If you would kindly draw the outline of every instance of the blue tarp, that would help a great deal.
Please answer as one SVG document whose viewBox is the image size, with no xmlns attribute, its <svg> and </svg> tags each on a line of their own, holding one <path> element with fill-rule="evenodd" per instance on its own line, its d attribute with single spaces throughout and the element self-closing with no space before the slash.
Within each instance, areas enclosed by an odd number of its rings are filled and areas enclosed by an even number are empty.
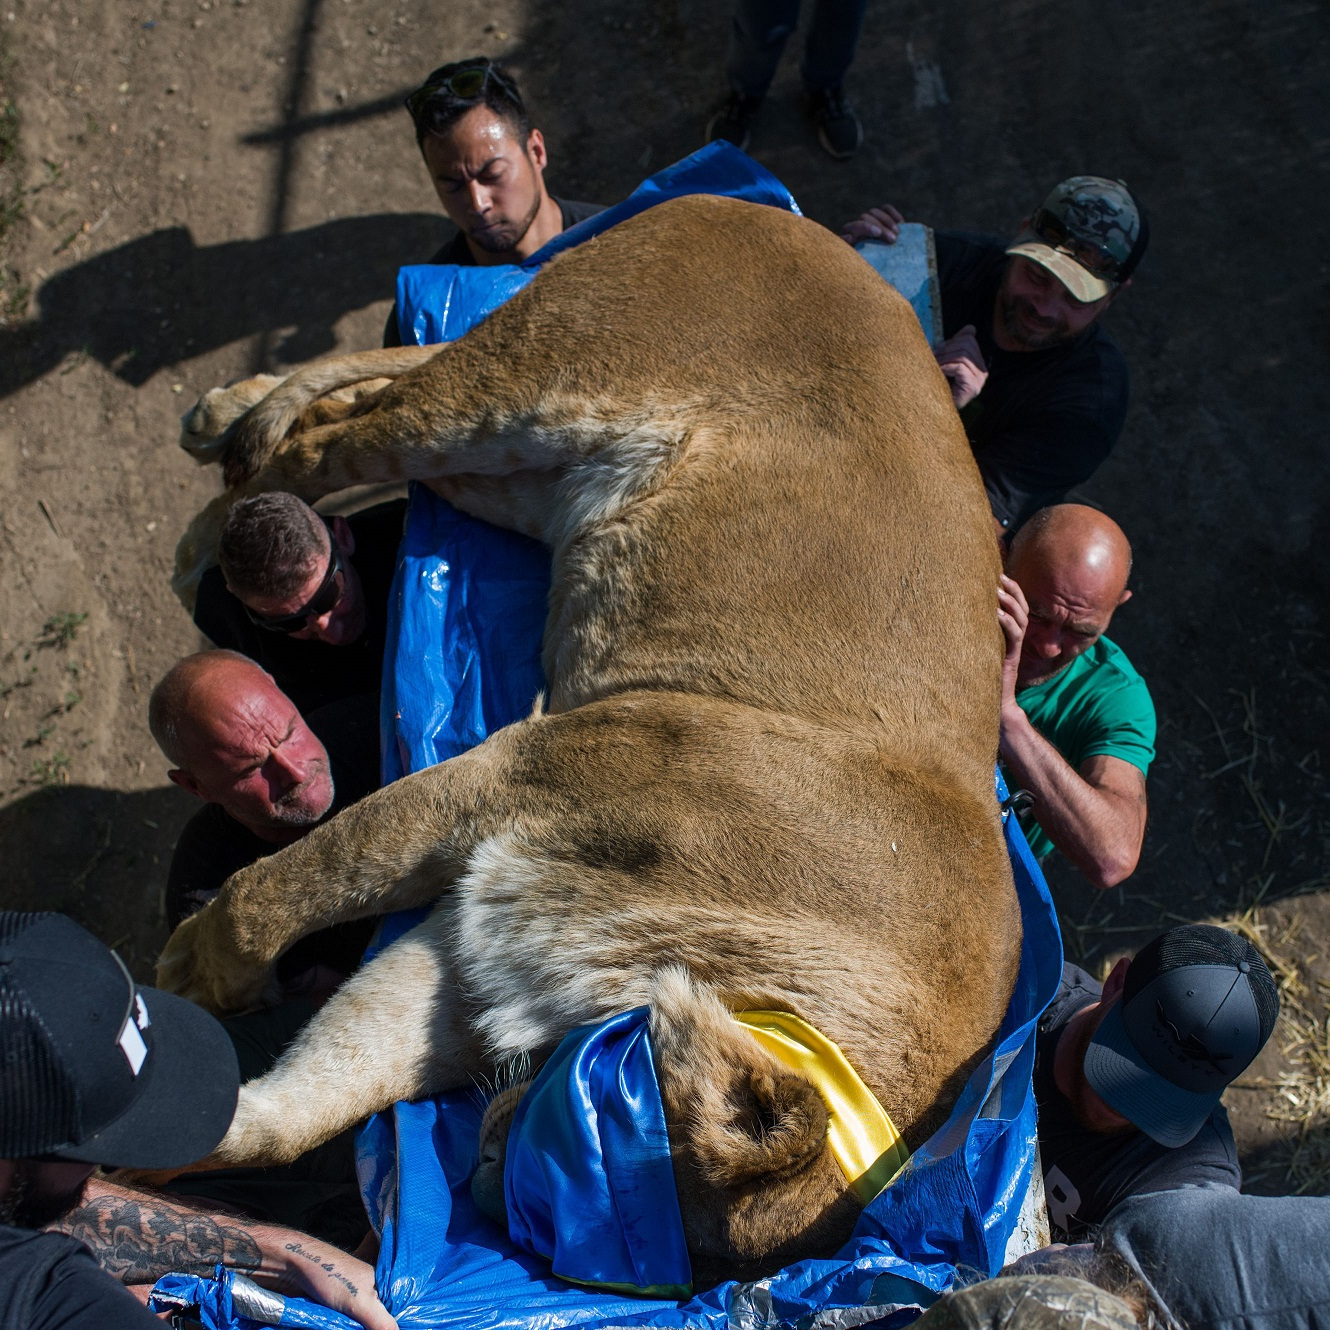
<svg viewBox="0 0 1330 1330">
<path fill-rule="evenodd" d="M 1036 1018 L 1055 992 L 1061 970 L 1061 942 L 1049 890 L 1013 816 L 1004 825 L 1022 911 L 1024 935 L 1018 979 L 993 1051 L 975 1071 L 943 1128 L 918 1149 L 892 1186 L 866 1208 L 854 1236 L 835 1260 L 800 1262 L 757 1284 L 724 1284 L 683 1304 L 627 1298 L 567 1285 L 476 1211 L 469 1192 L 484 1101 L 478 1092 L 458 1092 L 375 1116 L 359 1135 L 358 1160 L 367 1210 L 383 1237 L 376 1278 L 381 1294 L 404 1330 L 449 1326 L 530 1327 L 628 1325 L 720 1327 L 793 1325 L 836 1308 L 874 1306 L 905 1323 L 953 1281 L 958 1267 L 996 1274 L 1031 1181 L 1036 1135 L 1032 1077 Z M 527 712 L 543 682 L 539 659 L 550 564 L 544 547 L 461 515 L 422 487 L 413 491 L 401 566 L 394 588 L 384 692 L 384 763 L 389 779 L 445 759 Z M 406 268 L 398 284 L 404 339 L 420 328 L 464 332 L 522 285 L 542 259 L 665 197 L 692 192 L 722 193 L 793 208 L 793 201 L 763 169 L 726 144 L 714 144 L 650 180 L 620 207 L 582 223 L 520 269 Z M 239 1283 L 223 1271 L 216 1281 L 170 1276 L 158 1288 L 198 1304 L 209 1330 L 255 1326 L 236 1306 Z M 341 1328 L 352 1323 L 300 1299 L 286 1299 L 281 1324 Z M 411 927 L 420 913 L 387 920 L 379 945 Z"/>
</svg>

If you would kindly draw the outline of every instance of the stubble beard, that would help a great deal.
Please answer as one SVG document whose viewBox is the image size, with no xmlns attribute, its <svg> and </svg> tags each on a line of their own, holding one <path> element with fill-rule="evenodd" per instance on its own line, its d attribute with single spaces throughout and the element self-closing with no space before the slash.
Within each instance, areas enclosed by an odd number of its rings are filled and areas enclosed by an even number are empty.
<svg viewBox="0 0 1330 1330">
<path fill-rule="evenodd" d="M 1000 290 L 997 302 L 997 313 L 1004 332 L 1009 339 L 1030 351 L 1048 349 L 1070 340 L 1067 329 L 1060 323 L 1044 331 L 1029 332 L 1028 326 L 1017 321 L 1022 314 L 1028 319 L 1039 321 L 1031 305 L 1020 298 L 1004 295 Z"/>
<path fill-rule="evenodd" d="M 519 223 L 492 228 L 470 236 L 470 240 L 478 247 L 490 253 L 504 254 L 515 250 L 525 237 L 536 219 L 544 200 L 542 194 L 538 191 L 528 216 Z"/>
<path fill-rule="evenodd" d="M 304 797 L 315 783 L 325 775 L 329 775 L 330 790 L 333 783 L 327 769 L 323 768 L 305 781 L 289 790 L 272 802 L 270 816 L 273 828 L 288 831 L 298 831 L 311 828 L 320 822 L 332 804 L 335 793 L 329 798 L 328 807 L 316 814 L 303 805 Z"/>
<path fill-rule="evenodd" d="M 18 1160 L 15 1165 L 10 1186 L 0 1201 L 0 1224 L 31 1230 L 40 1230 L 71 1212 L 80 1202 L 86 1187 L 86 1178 L 80 1181 L 77 1186 L 59 1194 L 48 1194 L 36 1187 L 36 1175 L 31 1160 Z"/>
</svg>

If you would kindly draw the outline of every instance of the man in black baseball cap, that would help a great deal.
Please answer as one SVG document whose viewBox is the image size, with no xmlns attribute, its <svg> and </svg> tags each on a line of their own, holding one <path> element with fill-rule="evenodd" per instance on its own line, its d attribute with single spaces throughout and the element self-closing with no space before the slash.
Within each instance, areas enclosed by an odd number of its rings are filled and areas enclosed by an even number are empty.
<svg viewBox="0 0 1330 1330">
<path fill-rule="evenodd" d="M 1145 946 L 1133 960 L 1121 959 L 1100 988 L 1085 972 L 1068 963 L 1059 991 L 1040 1021 L 1035 1071 L 1040 1147 L 1050 1221 L 1059 1240 L 1075 1240 L 1131 1195 L 1206 1183 L 1239 1187 L 1242 1179 L 1232 1134 L 1221 1099 L 1224 1089 L 1247 1068 L 1271 1035 L 1280 1008 L 1275 984 L 1259 953 L 1247 940 L 1224 928 L 1197 924 L 1174 928 Z"/>
<path fill-rule="evenodd" d="M 187 1001 L 135 984 L 120 958 L 75 923 L 58 913 L 0 913 L 0 1327 L 96 1327 L 100 1330 L 159 1325 L 127 1291 L 98 1269 L 85 1246 L 60 1234 L 33 1232 L 85 1204 L 88 1190 L 143 1208 L 180 1211 L 176 1204 L 89 1179 L 96 1165 L 158 1170 L 183 1167 L 210 1153 L 231 1125 L 240 1079 L 231 1042 L 219 1022 Z M 338 1252 L 360 1281 L 329 1282 L 323 1275 L 334 1266 L 308 1256 L 316 1244 L 289 1230 L 238 1229 L 228 1215 L 247 1269 L 335 1305 L 374 1330 L 395 1325 L 374 1294 L 372 1272 Z M 203 1229 L 209 1217 L 199 1211 L 192 1216 Z M 317 1243 L 320 1257 L 336 1251 Z"/>
</svg>

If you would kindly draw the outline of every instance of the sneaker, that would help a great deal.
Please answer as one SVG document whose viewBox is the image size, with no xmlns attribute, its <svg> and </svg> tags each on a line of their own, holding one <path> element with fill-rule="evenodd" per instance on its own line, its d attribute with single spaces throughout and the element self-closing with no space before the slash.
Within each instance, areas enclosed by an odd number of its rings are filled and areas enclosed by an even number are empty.
<svg viewBox="0 0 1330 1330">
<path fill-rule="evenodd" d="M 833 88 L 807 92 L 807 109 L 809 117 L 817 128 L 819 143 L 833 159 L 844 160 L 853 155 L 863 143 L 863 126 L 841 88 Z"/>
<path fill-rule="evenodd" d="M 748 147 L 751 136 L 751 122 L 763 102 L 761 97 L 746 97 L 732 91 L 720 108 L 713 115 L 706 126 L 706 141 L 711 142 L 720 139 L 726 140 L 743 151 Z"/>
</svg>

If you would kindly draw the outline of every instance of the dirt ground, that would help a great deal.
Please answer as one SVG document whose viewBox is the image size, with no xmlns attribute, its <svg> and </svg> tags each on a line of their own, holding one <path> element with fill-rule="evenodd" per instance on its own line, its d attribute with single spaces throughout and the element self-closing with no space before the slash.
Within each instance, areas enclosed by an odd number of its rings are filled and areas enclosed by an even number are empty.
<svg viewBox="0 0 1330 1330">
<path fill-rule="evenodd" d="M 177 417 L 203 390 L 248 371 L 377 344 L 398 264 L 426 257 L 446 234 L 399 99 L 436 62 L 480 52 L 508 59 L 550 144 L 552 186 L 565 196 L 611 202 L 696 146 L 721 82 L 727 6 L 688 0 L 546 3 L 488 0 L 0 0 L 4 106 L 0 130 L 0 905 L 69 910 L 147 974 L 162 939 L 165 864 L 192 802 L 169 784 L 144 720 L 153 681 L 200 640 L 167 587 L 172 548 L 185 521 L 219 485 L 176 448 Z M 1052 871 L 1070 955 L 1097 969 L 1177 919 L 1240 917 L 1279 961 L 1290 1020 L 1230 1100 L 1252 1184 L 1330 1191 L 1330 1086 L 1323 998 L 1330 903 L 1330 737 L 1325 424 L 1328 418 L 1325 217 L 1330 214 L 1330 10 L 1312 0 L 1176 5 L 1156 0 L 873 3 L 849 86 L 868 129 L 864 150 L 848 164 L 823 157 L 799 111 L 793 44 L 751 146 L 817 220 L 833 225 L 884 199 L 935 225 L 1006 231 L 1060 177 L 1082 171 L 1123 176 L 1150 205 L 1152 252 L 1109 321 L 1134 370 L 1132 410 L 1116 453 L 1083 492 L 1120 519 L 1136 546 L 1135 596 L 1111 631 L 1150 683 L 1162 723 L 1143 864 L 1125 888 L 1099 896 L 1067 869 Z"/>
</svg>

